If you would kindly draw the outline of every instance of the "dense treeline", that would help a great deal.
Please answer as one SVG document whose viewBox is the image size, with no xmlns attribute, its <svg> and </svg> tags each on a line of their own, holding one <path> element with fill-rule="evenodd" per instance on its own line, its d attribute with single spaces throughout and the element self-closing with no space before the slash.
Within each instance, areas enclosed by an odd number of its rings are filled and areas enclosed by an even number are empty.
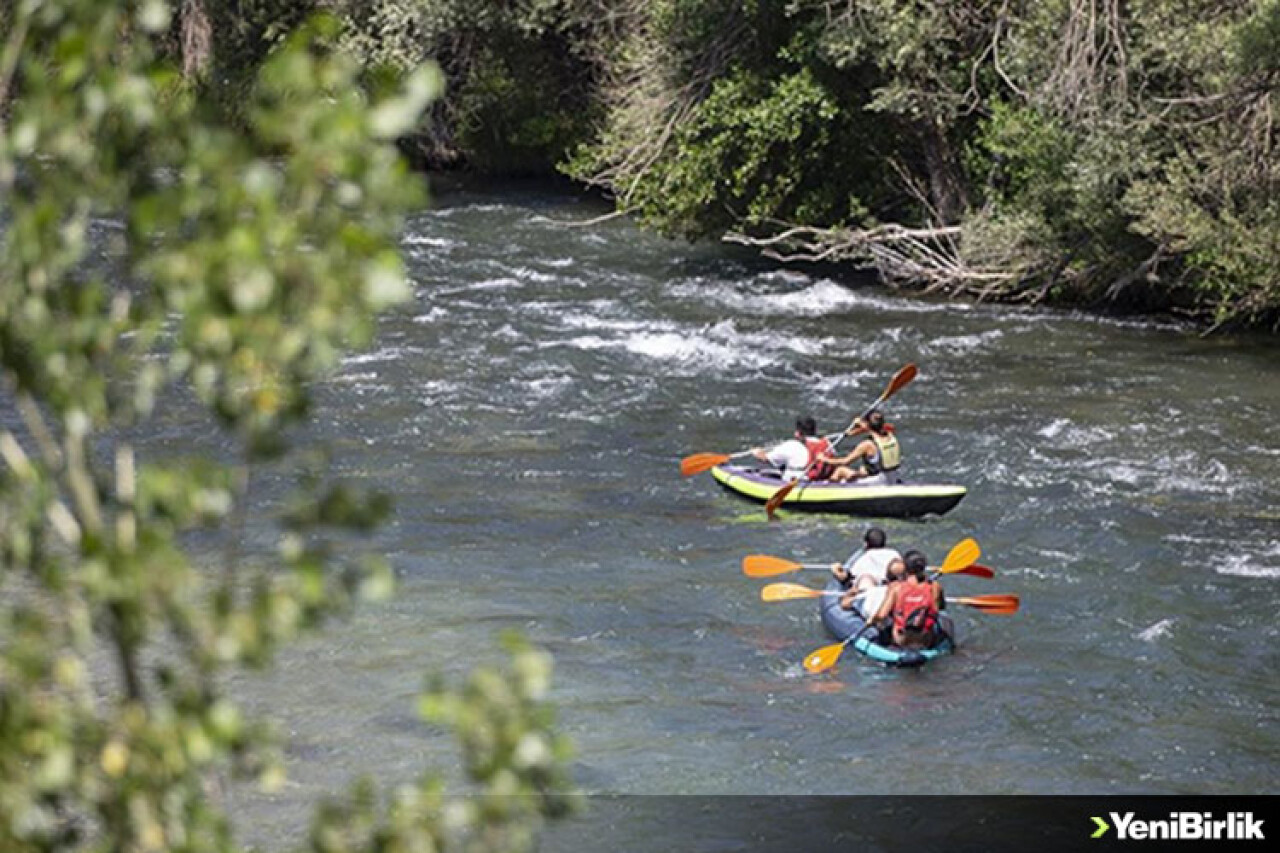
<svg viewBox="0 0 1280 853">
<path fill-rule="evenodd" d="M 668 235 L 743 241 L 778 257 L 871 264 L 892 284 L 1006 300 L 1102 303 L 1185 312 L 1218 323 L 1276 326 L 1280 321 L 1280 160 L 1276 159 L 1276 96 L 1280 88 L 1280 0 L 310 0 L 185 0 L 172 39 L 188 65 L 236 104 L 236 83 L 307 10 L 327 7 L 348 24 L 342 42 L 371 71 L 436 58 L 449 80 L 446 96 L 407 144 L 423 163 L 509 172 L 562 172 L 611 194 L 621 209 Z"/>
</svg>

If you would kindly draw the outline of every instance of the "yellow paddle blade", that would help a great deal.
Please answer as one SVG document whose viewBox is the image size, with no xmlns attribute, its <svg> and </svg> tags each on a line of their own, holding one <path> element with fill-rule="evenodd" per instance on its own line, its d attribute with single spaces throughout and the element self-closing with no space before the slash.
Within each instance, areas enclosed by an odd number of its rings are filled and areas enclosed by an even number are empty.
<svg viewBox="0 0 1280 853">
<path fill-rule="evenodd" d="M 687 477 L 702 473 L 718 465 L 728 461 L 731 457 L 727 454 L 705 453 L 698 453 L 686 457 L 680 462 L 681 475 Z"/>
<path fill-rule="evenodd" d="M 973 538 L 966 538 L 951 549 L 939 570 L 943 574 L 956 572 L 973 564 L 980 558 L 981 552 L 978 544 Z"/>
<path fill-rule="evenodd" d="M 811 673 L 820 673 L 834 666 L 846 646 L 845 641 L 820 648 L 809 654 L 803 661 L 804 668 Z"/>
<path fill-rule="evenodd" d="M 781 558 L 765 555 L 750 555 L 743 558 L 742 569 L 744 574 L 751 577 L 768 577 L 796 571 L 803 568 L 802 564 Z"/>
<path fill-rule="evenodd" d="M 798 584 L 782 582 L 767 585 L 761 589 L 761 601 L 771 602 L 821 597 L 824 591 L 811 588 Z"/>
</svg>

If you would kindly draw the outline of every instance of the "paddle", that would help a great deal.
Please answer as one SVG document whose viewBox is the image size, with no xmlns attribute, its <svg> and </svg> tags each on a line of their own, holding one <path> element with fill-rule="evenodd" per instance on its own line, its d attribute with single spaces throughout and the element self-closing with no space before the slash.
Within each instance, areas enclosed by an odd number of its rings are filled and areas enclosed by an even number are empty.
<svg viewBox="0 0 1280 853">
<path fill-rule="evenodd" d="M 680 465 L 681 476 L 688 477 L 707 471 L 734 458 L 750 455 L 751 451 L 747 450 L 731 454 L 721 454 L 705 452 L 693 454 L 682 459 Z"/>
<path fill-rule="evenodd" d="M 780 582 L 766 585 L 761 591 L 761 601 L 772 602 L 846 594 L 847 590 L 820 590 L 793 583 Z M 1020 603 L 1017 595 L 1003 594 L 990 594 L 967 597 L 947 598 L 947 602 L 995 612 L 1016 612 Z"/>
<path fill-rule="evenodd" d="M 981 595 L 971 597 L 949 598 L 946 602 L 972 607 L 983 612 L 1000 615 L 1009 615 L 1017 612 L 1021 602 L 1017 595 Z"/>
<path fill-rule="evenodd" d="M 932 570 L 940 574 L 964 573 L 987 578 L 994 577 L 994 571 L 987 567 L 974 565 L 975 561 L 981 557 L 981 550 L 976 540 L 970 537 L 960 541 L 950 549 L 941 566 Z M 829 567 L 821 564 L 804 564 L 776 557 L 764 555 L 751 555 L 744 557 L 742 566 L 744 574 L 754 577 L 768 577 L 804 569 L 823 569 Z"/>
<path fill-rule="evenodd" d="M 764 555 L 749 555 L 743 558 L 742 568 L 745 575 L 758 578 L 770 577 L 802 570 L 829 570 L 829 564 L 804 564 L 776 557 Z M 994 570 L 986 566 L 974 564 L 951 569 L 945 573 L 964 574 L 989 579 L 994 578 Z M 942 573 L 940 569 L 935 571 Z"/>
<path fill-rule="evenodd" d="M 850 429 L 861 419 L 865 418 L 880 405 L 908 384 L 916 377 L 918 370 L 914 363 L 908 363 L 894 374 L 881 396 L 866 409 L 860 417 L 851 422 Z M 800 481 L 806 479 L 810 471 L 814 470 L 817 463 L 809 466 L 801 477 L 782 486 L 768 499 L 765 506 L 767 517 L 772 520 L 777 509 Z M 844 437 L 843 433 L 832 446 L 833 452 Z"/>
</svg>

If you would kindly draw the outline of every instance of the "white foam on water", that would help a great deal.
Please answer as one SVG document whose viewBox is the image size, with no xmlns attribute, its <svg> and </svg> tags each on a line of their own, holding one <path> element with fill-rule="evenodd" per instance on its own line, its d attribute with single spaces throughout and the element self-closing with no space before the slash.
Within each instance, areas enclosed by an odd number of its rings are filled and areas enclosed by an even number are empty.
<svg viewBox="0 0 1280 853">
<path fill-rule="evenodd" d="M 837 390 L 852 389 L 871 393 L 873 397 L 883 391 L 884 375 L 883 370 L 862 370 L 860 371 L 850 371 L 832 375 L 826 375 L 822 377 L 823 386 L 822 391 L 825 396 L 830 396 L 830 391 Z"/>
<path fill-rule="evenodd" d="M 642 331 L 659 332 L 676 331 L 678 327 L 670 323 L 603 317 L 595 313 L 568 312 L 557 317 L 558 322 L 566 328 L 576 330 L 589 329 L 597 331 L 610 331 L 627 332 Z"/>
<path fill-rule="evenodd" d="M 361 353 L 345 357 L 340 361 L 343 368 L 355 365 L 395 361 L 406 355 L 417 354 L 424 352 L 421 348 L 409 346 L 390 346 L 371 352 Z"/>
<path fill-rule="evenodd" d="M 927 353 L 945 352 L 951 354 L 966 354 L 985 347 L 989 344 L 1004 338 L 1004 330 L 994 329 L 975 334 L 943 337 L 935 338 L 925 343 L 921 349 Z"/>
<path fill-rule="evenodd" d="M 497 277 L 499 278 L 488 279 L 453 290 L 452 292 L 463 292 L 481 290 L 492 290 L 518 288 L 524 284 L 519 278 L 509 277 Z"/>
<path fill-rule="evenodd" d="M 444 238 L 415 234 L 407 234 L 402 237 L 401 242 L 410 245 L 421 245 L 430 247 L 447 249 L 456 247 L 461 245 L 460 241 Z"/>
<path fill-rule="evenodd" d="M 1056 419 L 1036 432 L 1037 434 L 1045 438 L 1056 438 L 1067 427 L 1071 425 L 1071 421 L 1064 419 Z"/>
<path fill-rule="evenodd" d="M 465 390 L 465 386 L 449 380 L 438 379 L 420 382 L 415 385 L 415 389 L 418 393 L 418 400 L 426 406 L 431 407 L 440 405 L 448 398 L 455 398 L 461 395 Z"/>
<path fill-rule="evenodd" d="M 1170 634 L 1170 629 L 1174 621 L 1172 618 L 1166 618 L 1157 622 L 1140 632 L 1134 635 L 1136 639 L 1146 642 L 1154 642 L 1159 639 L 1166 637 Z"/>
<path fill-rule="evenodd" d="M 545 283 L 556 282 L 564 282 L 564 277 L 547 273 L 528 267 L 521 266 L 513 269 L 512 271 L 516 278 L 523 282 Z"/>
<path fill-rule="evenodd" d="M 565 375 L 543 377 L 522 383 L 522 387 L 526 392 L 530 402 L 541 402 L 557 396 L 560 392 L 570 388 L 575 384 L 575 378 Z"/>
<path fill-rule="evenodd" d="M 1280 543 L 1272 542 L 1269 547 L 1259 553 L 1253 554 L 1236 552 L 1228 554 L 1215 562 L 1214 569 L 1217 574 L 1232 576 L 1256 578 L 1280 578 Z"/>
<path fill-rule="evenodd" d="M 416 324 L 431 324 L 442 320 L 449 315 L 449 311 L 443 307 L 435 306 L 425 314 L 414 316 L 411 321 Z"/>
<path fill-rule="evenodd" d="M 1251 555 L 1237 554 L 1230 554 L 1220 560 L 1214 567 L 1215 572 L 1221 575 L 1256 578 L 1280 578 L 1280 566 L 1272 565 L 1263 565 L 1253 562 Z"/>
<path fill-rule="evenodd" d="M 358 372 L 354 373 L 341 373 L 333 376 L 328 380 L 333 383 L 351 384 L 376 380 L 380 378 L 379 374 L 375 372 Z"/>
<path fill-rule="evenodd" d="M 867 295 L 827 279 L 820 280 L 802 289 L 785 292 L 745 292 L 740 285 L 710 282 L 700 278 L 669 286 L 668 291 L 671 295 L 701 303 L 725 307 L 747 314 L 781 316 L 814 317 L 860 308 L 868 308 L 884 312 L 914 312 L 942 310 L 933 306 Z M 756 281 L 771 280 L 762 276 Z"/>
</svg>

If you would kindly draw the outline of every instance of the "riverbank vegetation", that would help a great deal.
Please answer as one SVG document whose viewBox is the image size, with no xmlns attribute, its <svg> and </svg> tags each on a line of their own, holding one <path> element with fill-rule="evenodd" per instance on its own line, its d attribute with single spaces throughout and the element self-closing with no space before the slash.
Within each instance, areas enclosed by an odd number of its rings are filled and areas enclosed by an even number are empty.
<svg viewBox="0 0 1280 853">
<path fill-rule="evenodd" d="M 615 198 L 618 209 L 669 236 L 735 240 L 782 259 L 831 261 L 873 267 L 889 285 L 999 300 L 1100 305 L 1180 313 L 1212 324 L 1276 327 L 1280 320 L 1280 162 L 1276 155 L 1276 99 L 1280 84 L 1280 0 L 488 0 L 181 0 L 168 43 L 187 74 L 236 111 L 255 68 L 309 10 L 327 8 L 345 24 L 338 43 L 375 79 L 382 68 L 405 69 L 434 58 L 448 81 L 445 95 L 401 144 L 421 166 L 514 174 L 564 173 Z"/>
</svg>

